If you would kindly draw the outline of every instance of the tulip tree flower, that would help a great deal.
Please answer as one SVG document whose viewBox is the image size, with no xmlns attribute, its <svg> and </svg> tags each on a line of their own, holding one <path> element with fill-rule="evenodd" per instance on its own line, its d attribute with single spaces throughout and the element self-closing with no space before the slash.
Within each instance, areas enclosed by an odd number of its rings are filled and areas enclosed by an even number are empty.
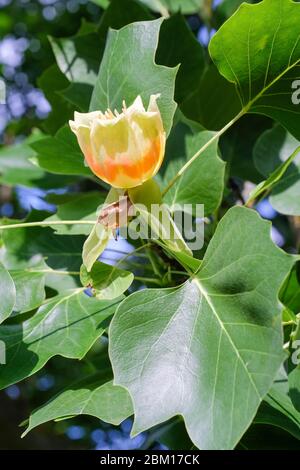
<svg viewBox="0 0 300 470">
<path fill-rule="evenodd" d="M 70 127 L 77 137 L 79 145 L 91 170 L 98 177 L 115 188 L 129 189 L 139 186 L 150 179 L 158 172 L 164 157 L 166 137 L 160 112 L 156 101 L 159 95 L 151 95 L 149 105 L 146 112 L 140 95 L 136 98 L 133 104 L 127 108 L 124 101 L 122 113 L 113 112 L 109 109 L 104 112 L 98 111 L 87 113 L 81 113 L 75 112 L 74 121 L 70 121 Z"/>
</svg>

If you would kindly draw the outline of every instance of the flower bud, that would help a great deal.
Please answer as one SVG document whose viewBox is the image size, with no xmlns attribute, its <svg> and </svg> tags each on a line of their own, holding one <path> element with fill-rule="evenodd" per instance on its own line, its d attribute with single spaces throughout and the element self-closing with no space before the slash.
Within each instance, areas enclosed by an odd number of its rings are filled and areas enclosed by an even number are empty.
<svg viewBox="0 0 300 470">
<path fill-rule="evenodd" d="M 139 186 L 154 176 L 160 168 L 164 155 L 166 138 L 160 112 L 156 102 L 159 95 L 151 95 L 147 112 L 139 95 L 128 109 L 123 101 L 122 113 L 107 111 L 103 113 L 99 111 L 88 113 L 79 113 L 75 112 L 74 121 L 70 121 L 70 127 L 77 137 L 80 147 L 91 170 L 101 179 L 113 187 L 125 189 Z"/>
</svg>

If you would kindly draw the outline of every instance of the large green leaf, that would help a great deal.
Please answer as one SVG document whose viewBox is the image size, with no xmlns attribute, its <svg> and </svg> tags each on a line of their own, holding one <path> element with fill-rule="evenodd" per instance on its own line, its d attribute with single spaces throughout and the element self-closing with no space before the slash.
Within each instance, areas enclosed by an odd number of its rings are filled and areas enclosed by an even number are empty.
<svg viewBox="0 0 300 470">
<path fill-rule="evenodd" d="M 288 163 L 289 159 L 293 153 L 299 146 L 300 142 L 296 139 L 283 128 L 277 124 L 274 128 L 263 133 L 256 143 L 254 150 L 254 161 L 257 168 L 264 176 L 268 176 Z M 284 214 L 293 215 L 300 215 L 300 151 L 293 159 L 285 173 L 273 188 L 270 200 L 275 209 Z"/>
<path fill-rule="evenodd" d="M 32 412 L 29 419 L 28 426 L 22 437 L 39 425 L 51 420 L 61 419 L 81 415 L 90 415 L 109 423 L 118 425 L 133 413 L 131 399 L 127 392 L 124 388 L 116 386 L 110 381 L 108 382 L 103 379 L 103 374 L 102 373 L 87 377 L 82 380 L 72 384 L 67 388 L 59 393 L 45 404 Z"/>
<path fill-rule="evenodd" d="M 45 276 L 47 271 L 49 270 L 46 264 L 43 260 L 34 260 L 28 262 L 28 267 L 21 269 L 14 269 L 10 270 L 10 274 L 14 282 L 16 290 L 16 301 L 14 307 L 14 314 L 26 312 L 34 309 L 40 306 L 44 300 L 45 296 Z"/>
<path fill-rule="evenodd" d="M 101 327 L 102 322 L 114 313 L 118 300 L 111 301 L 99 300 L 90 298 L 83 293 L 81 288 L 71 291 L 67 291 L 60 295 L 53 297 L 44 304 L 33 317 L 21 324 L 11 325 L 1 325 L 0 330 L 0 338 L 6 345 L 7 364 L 1 368 L 0 388 L 3 388 L 24 378 L 31 375 L 43 367 L 50 358 L 56 355 L 60 355 L 68 358 L 79 359 L 83 358 L 98 337 L 102 335 L 105 329 Z"/>
<path fill-rule="evenodd" d="M 54 137 L 46 137 L 36 142 L 31 144 L 31 146 L 37 154 L 30 160 L 37 164 L 40 167 L 48 171 L 56 174 L 79 175 L 91 175 L 91 171 L 89 169 L 84 163 L 84 159 L 77 142 L 76 136 L 71 132 L 70 127 L 66 125 L 58 131 Z"/>
<path fill-rule="evenodd" d="M 204 213 L 208 215 L 213 213 L 221 203 L 224 185 L 224 180 L 225 164 L 218 156 L 218 141 L 216 140 L 200 155 L 188 168 L 179 180 L 172 187 L 166 194 L 165 200 L 171 207 L 177 204 L 204 204 Z M 185 136 L 184 143 L 185 149 L 181 159 L 173 161 L 168 165 L 164 178 L 167 184 L 180 169 L 183 165 L 189 159 L 214 136 L 213 132 L 204 131 L 194 135 L 188 134 Z"/>
<path fill-rule="evenodd" d="M 14 283 L 9 273 L 0 262 L 0 297 L 1 301 L 0 314 L 0 323 L 9 317 L 13 310 L 16 300 L 16 291 Z"/>
<path fill-rule="evenodd" d="M 259 0 L 221 0 L 221 2 L 217 5 L 215 13 L 215 20 L 218 25 L 221 24 L 231 16 L 232 16 L 235 11 L 237 10 L 240 5 L 246 1 L 246 3 L 258 3 Z"/>
<path fill-rule="evenodd" d="M 256 5 L 242 4 L 238 10 L 219 30 L 210 42 L 209 51 L 220 72 L 231 82 L 235 83 L 241 102 L 241 108 L 246 112 L 265 114 L 277 120 L 292 133 L 295 137 L 300 138 L 300 108 L 292 102 L 293 81 L 299 77 L 300 44 L 298 27 L 300 19 L 300 5 L 290 0 L 265 0 Z"/>
<path fill-rule="evenodd" d="M 292 257 L 279 250 L 270 239 L 270 224 L 264 221 L 252 210 L 235 206 L 226 214 L 219 224 L 198 272 L 184 284 L 177 288 L 147 290 L 135 293 L 125 299 L 118 309 L 110 327 L 110 354 L 116 383 L 127 388 L 133 399 L 135 414 L 133 433 L 137 433 L 179 414 L 183 415 L 190 438 L 200 449 L 229 449 L 235 446 L 253 419 L 261 401 L 269 389 L 283 359 L 280 305 L 278 301 L 278 290 L 293 264 Z"/>
<path fill-rule="evenodd" d="M 118 31 L 110 30 L 108 34 L 105 51 L 92 97 L 89 111 L 100 110 L 104 111 L 108 108 L 120 110 L 124 99 L 129 106 L 137 96 L 141 96 L 147 106 L 151 94 L 161 94 L 158 104 L 161 112 L 165 130 L 168 135 L 171 127 L 176 104 L 173 98 L 177 70 L 155 64 L 154 59 L 157 47 L 159 32 L 163 20 L 159 19 L 154 21 L 138 22 L 128 25 Z"/>
</svg>

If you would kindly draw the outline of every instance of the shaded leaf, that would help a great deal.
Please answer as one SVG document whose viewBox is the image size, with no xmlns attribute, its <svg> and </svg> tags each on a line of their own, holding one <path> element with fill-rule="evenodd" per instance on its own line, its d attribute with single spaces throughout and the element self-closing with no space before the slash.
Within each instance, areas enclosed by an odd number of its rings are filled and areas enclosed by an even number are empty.
<svg viewBox="0 0 300 470">
<path fill-rule="evenodd" d="M 66 125 L 58 131 L 54 137 L 46 137 L 30 145 L 37 154 L 31 160 L 35 162 L 40 167 L 50 172 L 58 174 L 77 175 L 91 175 L 90 169 L 84 165 L 84 159 L 77 142 L 76 136 L 71 131 L 68 125 Z"/>
<path fill-rule="evenodd" d="M 81 264 L 81 255 L 84 237 L 78 236 L 74 236 L 70 237 L 61 235 L 59 236 L 54 234 L 53 230 L 45 227 L 27 227 L 17 228 L 17 227 L 12 230 L 3 231 L 2 235 L 5 249 L 2 254 L 2 261 L 8 270 L 20 270 L 28 268 L 28 263 L 34 263 L 40 261 L 42 257 L 47 263 L 48 267 L 55 270 L 72 271 L 79 271 Z M 32 222 L 43 219 L 44 213 L 34 212 L 26 219 L 26 222 Z M 58 282 L 62 282 L 62 277 L 60 274 Z M 19 220 L 14 222 L 18 224 Z"/>
<path fill-rule="evenodd" d="M 178 13 L 163 22 L 160 30 L 158 47 L 156 53 L 156 62 L 170 67 L 180 65 L 176 78 L 175 89 L 175 101 L 180 105 L 197 90 L 205 65 L 204 54 L 204 50 L 191 31 L 182 15 Z"/>
<path fill-rule="evenodd" d="M 0 180 L 2 184 L 11 185 L 20 185 L 31 186 L 39 179 L 43 177 L 44 171 L 31 163 L 30 159 L 35 156 L 35 151 L 29 146 L 35 141 L 42 138 L 42 135 L 36 134 L 26 139 L 21 143 L 6 147 L 0 148 L 0 171 L 1 175 Z"/>
<path fill-rule="evenodd" d="M 51 106 L 51 110 L 48 116 L 42 123 L 42 128 L 47 132 L 54 135 L 72 116 L 72 109 L 69 103 L 68 104 L 61 95 L 62 90 L 63 90 L 69 86 L 69 81 L 59 69 L 56 64 L 53 64 L 46 69 L 38 79 L 38 84 L 45 95 Z"/>
<path fill-rule="evenodd" d="M 14 283 L 12 278 L 9 273 L 0 262 L 0 296 L 1 300 L 0 315 L 0 323 L 4 321 L 8 317 L 9 317 L 13 310 L 16 300 L 16 291 Z"/>
<path fill-rule="evenodd" d="M 289 387 L 287 375 L 283 367 L 282 367 L 278 373 L 273 385 L 267 395 L 254 420 L 254 423 L 265 424 L 269 424 L 273 426 L 276 426 L 288 432 L 295 437 L 300 440 L 300 414 L 294 407 L 289 396 Z"/>
<path fill-rule="evenodd" d="M 276 185 L 272 184 L 273 188 L 270 199 L 271 204 L 279 212 L 290 215 L 300 215 L 300 153 L 293 154 L 297 148 L 299 148 L 300 142 L 279 125 L 269 130 L 264 132 L 258 140 L 254 148 L 254 162 L 259 171 L 265 176 L 269 176 L 274 184 L 274 176 L 281 176 Z M 281 170 L 285 170 L 282 175 Z"/>
<path fill-rule="evenodd" d="M 89 192 L 78 195 L 70 201 L 60 205 L 59 206 L 56 214 L 46 219 L 47 221 L 70 220 L 80 220 L 95 221 L 97 216 L 96 214 L 99 207 L 104 201 L 103 193 L 97 192 Z M 92 225 L 90 223 L 86 225 L 79 224 L 69 225 L 53 225 L 52 227 L 58 234 L 79 235 L 77 234 L 89 235 Z"/>
<path fill-rule="evenodd" d="M 204 204 L 204 213 L 207 215 L 211 214 L 217 209 L 221 202 L 224 188 L 224 180 L 225 164 L 218 156 L 218 142 L 216 139 L 188 168 L 178 180 L 165 195 L 165 201 L 172 207 L 176 204 Z M 172 179 L 184 164 L 188 160 L 214 136 L 213 132 L 204 131 L 194 135 L 187 134 L 184 139 L 184 152 L 181 159 L 170 163 L 164 176 L 166 184 Z"/>
<path fill-rule="evenodd" d="M 49 269 L 43 261 L 37 261 L 33 260 L 33 262 L 29 262 L 27 267 L 23 269 L 14 269 L 10 270 L 10 274 L 13 280 L 16 290 L 16 301 L 14 307 L 14 314 L 26 312 L 38 307 L 41 305 L 45 298 L 45 277 L 46 273 Z"/>
<path fill-rule="evenodd" d="M 58 355 L 74 359 L 82 359 L 95 341 L 99 337 L 103 334 L 104 330 L 100 325 L 104 320 L 113 314 L 119 301 L 102 301 L 90 298 L 83 293 L 81 288 L 67 292 L 52 298 L 43 305 L 34 316 L 20 324 L 12 325 L 1 325 L 0 330 L 0 338 L 6 345 L 7 364 L 1 367 L 0 387 L 4 388 L 33 374 L 43 367 L 46 362 L 53 356 Z"/>
<path fill-rule="evenodd" d="M 240 102 L 234 85 L 226 80 L 219 72 L 217 68 L 214 64 L 209 64 L 203 71 L 202 75 L 194 84 L 194 91 L 188 95 L 180 105 L 180 107 L 185 116 L 200 123 L 209 130 L 219 130 L 236 116 L 240 109 Z"/>
<path fill-rule="evenodd" d="M 23 438 L 29 432 L 37 426 L 51 420 L 61 419 L 81 415 L 89 415 L 111 424 L 118 425 L 133 413 L 131 400 L 129 395 L 125 389 L 114 385 L 111 381 L 107 382 L 103 378 L 103 374 L 96 374 L 93 376 L 87 377 L 80 381 L 72 384 L 67 388 L 52 398 L 44 405 L 33 411 L 30 416 L 27 429 L 22 435 Z"/>
</svg>

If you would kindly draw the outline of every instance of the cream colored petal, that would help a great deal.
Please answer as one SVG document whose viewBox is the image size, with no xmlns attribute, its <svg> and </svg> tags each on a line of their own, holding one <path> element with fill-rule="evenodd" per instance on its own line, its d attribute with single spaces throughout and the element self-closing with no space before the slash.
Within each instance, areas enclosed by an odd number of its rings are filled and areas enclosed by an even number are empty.
<svg viewBox="0 0 300 470">
<path fill-rule="evenodd" d="M 95 119 L 99 118 L 101 114 L 99 111 L 94 111 L 96 112 L 84 113 L 74 112 L 74 119 L 73 121 L 69 121 L 70 126 L 73 132 L 80 127 L 91 127 L 92 124 Z"/>
<path fill-rule="evenodd" d="M 91 139 L 93 151 L 95 158 L 103 159 L 107 156 L 113 159 L 117 159 L 120 154 L 128 153 L 129 137 L 129 126 L 128 121 L 125 117 L 120 115 L 118 118 L 105 121 L 99 120 L 94 121 L 91 131 Z"/>
<path fill-rule="evenodd" d="M 92 151 L 91 146 L 90 129 L 87 127 L 80 127 L 74 130 L 72 129 L 75 134 L 76 134 L 79 146 L 86 159 L 87 163 L 89 163 L 91 156 Z"/>
<path fill-rule="evenodd" d="M 150 112 L 156 112 L 160 113 L 160 111 L 157 104 L 157 99 L 160 98 L 161 95 L 159 94 L 154 94 L 156 95 L 151 95 L 150 98 L 148 107 L 147 111 Z"/>
<path fill-rule="evenodd" d="M 135 100 L 132 105 L 127 108 L 126 112 L 129 113 L 137 111 L 138 112 L 145 112 L 145 109 L 140 95 L 139 94 Z"/>
</svg>

